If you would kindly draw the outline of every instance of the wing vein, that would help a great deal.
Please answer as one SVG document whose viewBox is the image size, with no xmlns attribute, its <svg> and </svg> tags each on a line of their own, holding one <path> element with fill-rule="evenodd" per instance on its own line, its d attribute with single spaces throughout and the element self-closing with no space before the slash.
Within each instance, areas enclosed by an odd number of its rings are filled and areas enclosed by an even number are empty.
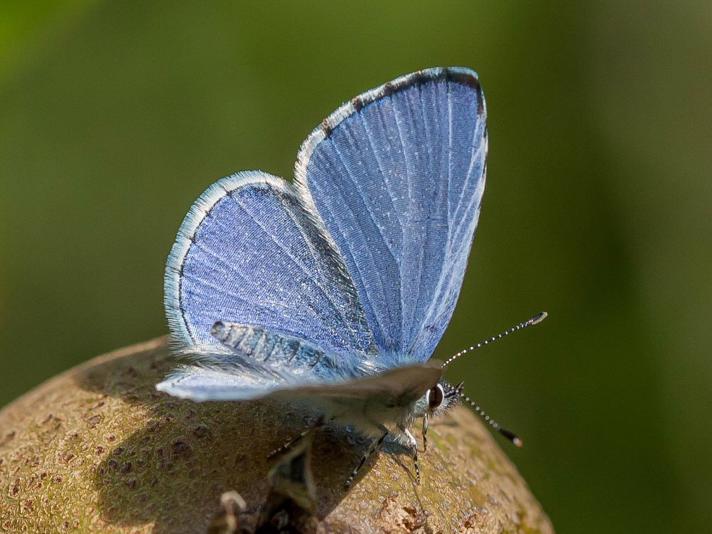
<svg viewBox="0 0 712 534">
<path fill-rule="evenodd" d="M 373 311 L 374 319 L 380 329 L 382 334 L 386 332 L 383 328 L 383 324 L 377 313 L 376 308 L 371 302 L 367 291 L 364 291 L 360 298 L 365 300 L 364 304 L 368 304 L 369 308 Z M 351 251 L 347 249 L 343 252 L 350 257 L 355 268 L 358 273 L 358 278 L 364 286 L 366 285 L 364 277 L 358 262 L 354 261 Z M 346 200 L 340 187 L 337 185 L 334 190 L 340 196 L 341 200 L 345 202 Z M 365 234 L 360 225 L 357 225 L 352 229 L 361 233 L 365 240 Z M 379 275 L 377 279 L 381 288 L 381 294 L 384 294 L 384 288 L 383 281 Z M 373 264 L 376 265 L 375 258 L 372 251 L 368 247 L 368 252 Z M 325 204 L 321 207 L 331 215 L 333 215 L 333 211 Z M 312 184 L 313 187 L 318 190 L 318 186 Z"/>
<path fill-rule="evenodd" d="M 326 299 L 329 304 L 339 316 L 343 318 L 338 309 L 331 296 L 321 288 L 321 286 L 315 282 L 313 277 L 305 267 L 278 241 L 275 238 L 258 220 L 254 215 L 240 200 L 240 199 L 231 194 L 230 196 L 235 203 L 247 214 L 251 217 L 253 221 L 260 230 L 290 259 L 292 263 L 302 271 L 308 280 L 311 280 L 313 284 Z M 311 307 L 310 307 L 317 317 L 324 318 Z"/>
<path fill-rule="evenodd" d="M 314 262 L 320 281 L 314 280 L 315 284 L 320 288 L 323 294 L 327 295 L 328 293 L 324 285 L 325 278 L 322 268 L 322 263 L 317 256 L 314 246 L 311 240 L 306 234 L 302 227 L 295 218 L 290 210 L 285 207 L 285 211 L 299 232 L 307 246 L 310 254 Z M 348 333 L 350 340 L 354 346 L 359 346 L 359 341 L 355 326 L 348 321 L 340 307 L 330 299 Z M 334 337 L 339 337 L 339 332 L 334 332 Z"/>
<path fill-rule="evenodd" d="M 391 192 L 390 184 L 388 179 L 387 174 L 384 170 L 382 163 L 373 143 L 372 134 L 371 130 L 368 125 L 367 118 L 364 113 L 362 122 L 368 143 L 375 160 L 377 164 L 380 175 L 383 177 L 384 187 L 389 198 L 390 203 L 397 219 L 402 234 L 403 224 L 401 218 L 401 214 L 396 207 L 395 200 Z"/>
<path fill-rule="evenodd" d="M 396 105 L 396 100 L 391 97 L 389 97 L 391 104 L 400 142 L 401 148 L 405 164 L 407 189 L 408 195 L 408 213 L 412 213 L 412 196 L 410 178 L 410 173 L 407 153 L 403 139 L 402 128 L 398 116 Z M 401 337 L 404 330 L 404 315 L 403 310 L 406 308 L 404 300 L 405 296 L 401 286 L 399 289 L 401 308 L 401 315 L 400 319 L 401 325 Z M 401 262 L 398 267 L 401 281 L 403 279 L 402 264 Z"/>
<path fill-rule="evenodd" d="M 385 247 L 393 261 L 397 264 L 397 260 L 380 227 L 377 223 L 375 217 L 369 204 L 366 200 L 359 184 L 359 180 L 356 180 L 349 167 L 343 157 L 341 152 L 338 147 L 334 143 L 334 149 L 349 177 L 365 208 L 365 210 L 369 218 L 376 230 L 381 241 Z"/>
</svg>

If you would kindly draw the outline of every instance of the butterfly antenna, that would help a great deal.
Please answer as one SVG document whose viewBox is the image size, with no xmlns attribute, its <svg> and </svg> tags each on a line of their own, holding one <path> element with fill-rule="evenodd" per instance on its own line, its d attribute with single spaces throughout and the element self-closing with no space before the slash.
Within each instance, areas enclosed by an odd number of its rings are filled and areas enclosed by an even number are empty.
<svg viewBox="0 0 712 534">
<path fill-rule="evenodd" d="M 468 353 L 478 349 L 501 339 L 515 332 L 540 323 L 549 315 L 544 311 L 538 313 L 529 319 L 513 326 L 506 330 L 496 335 L 484 340 L 457 353 L 452 356 L 445 361 L 442 366 L 444 368 L 460 357 Z"/>
<path fill-rule="evenodd" d="M 493 429 L 509 440 L 513 444 L 520 449 L 523 445 L 522 439 L 513 432 L 503 427 L 493 419 L 475 402 L 462 392 L 460 397 L 472 407 L 476 414 L 480 417 Z"/>
</svg>

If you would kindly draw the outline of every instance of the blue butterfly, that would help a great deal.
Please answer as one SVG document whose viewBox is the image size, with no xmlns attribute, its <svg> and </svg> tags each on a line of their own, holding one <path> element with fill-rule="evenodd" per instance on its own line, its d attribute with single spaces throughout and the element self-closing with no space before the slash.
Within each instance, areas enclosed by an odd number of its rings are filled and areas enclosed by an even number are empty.
<svg viewBox="0 0 712 534">
<path fill-rule="evenodd" d="M 196 400 L 243 400 L 270 397 L 304 402 L 325 420 L 350 427 L 377 440 L 371 451 L 389 437 L 407 445 L 417 459 L 417 444 L 409 428 L 417 418 L 424 418 L 424 437 L 428 418 L 443 411 L 463 396 L 461 386 L 452 386 L 442 380 L 443 364 L 429 360 L 452 315 L 459 294 L 481 206 L 485 182 L 487 146 L 486 103 L 476 73 L 467 68 L 431 68 L 406 75 L 350 100 L 325 119 L 304 142 L 296 159 L 294 184 L 260 171 L 241 172 L 217 181 L 199 197 L 182 223 L 166 265 L 165 306 L 173 342 L 192 359 L 156 386 L 171 395 Z"/>
</svg>

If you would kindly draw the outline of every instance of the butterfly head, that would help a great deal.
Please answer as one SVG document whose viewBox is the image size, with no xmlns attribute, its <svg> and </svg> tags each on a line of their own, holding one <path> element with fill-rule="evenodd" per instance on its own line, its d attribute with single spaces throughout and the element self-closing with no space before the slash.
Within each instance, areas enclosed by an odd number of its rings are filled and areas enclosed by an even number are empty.
<svg viewBox="0 0 712 534">
<path fill-rule="evenodd" d="M 521 447 L 523 442 L 516 434 L 503 427 L 483 411 L 481 407 L 465 394 L 462 382 L 454 386 L 440 379 L 436 384 L 429 388 L 425 393 L 416 403 L 412 414 L 414 418 L 419 417 L 423 419 L 423 435 L 424 447 L 428 447 L 426 437 L 430 418 L 441 415 L 460 401 L 470 405 L 474 410 L 489 426 L 512 442 L 516 447 Z M 541 323 L 547 316 L 546 312 L 540 312 L 529 319 L 514 326 L 495 336 L 489 338 L 457 353 L 445 360 L 439 367 L 443 370 L 453 362 L 463 356 L 525 328 Z"/>
<path fill-rule="evenodd" d="M 416 405 L 416 415 L 421 417 L 427 415 L 431 417 L 440 415 L 446 412 L 450 408 L 457 404 L 462 394 L 463 382 L 454 386 L 441 379 L 436 385 L 429 389 Z"/>
</svg>

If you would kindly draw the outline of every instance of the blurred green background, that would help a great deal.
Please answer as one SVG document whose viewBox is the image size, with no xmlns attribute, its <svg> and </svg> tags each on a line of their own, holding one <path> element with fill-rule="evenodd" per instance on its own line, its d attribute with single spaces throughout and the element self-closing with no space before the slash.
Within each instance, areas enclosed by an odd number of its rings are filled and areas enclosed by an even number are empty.
<svg viewBox="0 0 712 534">
<path fill-rule="evenodd" d="M 342 101 L 405 72 L 432 65 L 467 65 L 479 71 L 488 98 L 490 134 L 489 180 L 479 231 L 459 306 L 438 353 L 442 358 L 543 308 L 552 316 L 545 324 L 464 359 L 451 372 L 486 409 L 525 438 L 524 450 L 507 449 L 561 533 L 707 532 L 712 522 L 712 425 L 712 330 L 710 322 L 712 238 L 712 5 L 708 2 L 387 2 L 141 2 L 135 1 L 5 2 L 0 5 L 0 406 L 53 375 L 100 353 L 166 333 L 162 307 L 162 268 L 179 222 L 196 196 L 215 179 L 237 170 L 258 168 L 290 178 L 297 148 L 307 133 Z"/>
</svg>

